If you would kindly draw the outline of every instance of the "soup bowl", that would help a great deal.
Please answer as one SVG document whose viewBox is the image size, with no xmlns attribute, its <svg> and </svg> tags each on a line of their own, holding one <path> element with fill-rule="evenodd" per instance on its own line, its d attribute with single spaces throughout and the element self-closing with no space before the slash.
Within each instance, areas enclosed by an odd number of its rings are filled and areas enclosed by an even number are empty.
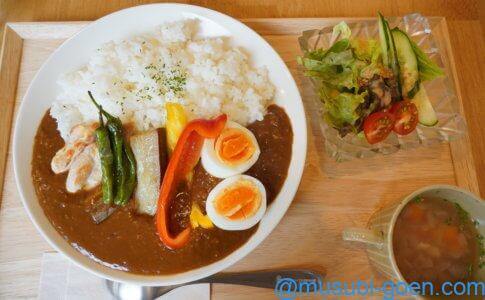
<svg viewBox="0 0 485 300">
<path fill-rule="evenodd" d="M 393 239 L 395 224 L 401 212 L 408 203 L 417 197 L 445 199 L 462 207 L 476 223 L 477 232 L 485 237 L 485 202 L 478 197 L 467 191 L 450 185 L 434 185 L 422 188 L 412 193 L 396 204 L 383 208 L 372 215 L 368 223 L 367 228 L 348 228 L 343 231 L 343 239 L 349 241 L 359 242 L 367 245 L 366 249 L 371 263 L 377 270 L 387 278 L 396 282 L 407 282 L 397 265 L 394 253 L 393 244 Z M 485 268 L 480 268 L 475 275 L 477 280 L 481 281 L 485 280 Z"/>
<path fill-rule="evenodd" d="M 196 280 L 218 272 L 230 266 L 245 256 L 260 244 L 270 233 L 282 218 L 289 206 L 298 188 L 305 163 L 307 139 L 306 120 L 302 101 L 296 84 L 286 65 L 273 48 L 259 35 L 242 23 L 230 17 L 212 10 L 190 5 L 172 4 L 154 4 L 130 8 L 111 14 L 96 21 L 86 27 L 59 47 L 44 64 L 34 78 L 21 103 L 16 121 L 13 142 L 13 160 L 16 183 L 24 206 L 30 218 L 40 233 L 53 247 L 79 266 L 107 279 L 147 286 L 179 284 Z M 181 273 L 156 276 L 146 276 L 115 270 L 96 262 L 72 247 L 54 228 L 45 215 L 36 196 L 31 176 L 32 168 L 31 164 L 34 138 L 40 121 L 56 96 L 56 80 L 63 73 L 78 69 L 87 62 L 90 56 L 103 43 L 113 40 L 119 40 L 128 36 L 149 30 L 165 22 L 178 20 L 184 18 L 197 18 L 200 24 L 200 35 L 204 37 L 222 36 L 229 37 L 233 45 L 243 47 L 250 56 L 253 65 L 266 67 L 276 92 L 274 102 L 284 108 L 290 120 L 294 135 L 292 149 L 292 155 L 286 180 L 278 196 L 268 208 L 257 230 L 245 244 L 223 259 L 206 266 Z"/>
</svg>

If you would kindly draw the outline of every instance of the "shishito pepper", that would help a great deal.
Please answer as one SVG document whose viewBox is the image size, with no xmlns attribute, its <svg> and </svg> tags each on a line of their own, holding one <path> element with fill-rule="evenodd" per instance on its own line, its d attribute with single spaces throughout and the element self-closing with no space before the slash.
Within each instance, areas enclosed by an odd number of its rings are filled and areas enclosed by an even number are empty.
<svg viewBox="0 0 485 300">
<path fill-rule="evenodd" d="M 115 192 L 114 197 L 114 203 L 117 205 L 125 205 L 129 200 L 136 186 L 136 162 L 130 146 L 124 139 L 122 123 L 120 119 L 113 116 L 105 111 L 96 101 L 89 90 L 88 94 L 94 104 L 98 109 L 107 119 L 106 125 L 111 143 L 113 156 L 113 161 L 115 177 L 114 180 L 114 188 Z"/>
<path fill-rule="evenodd" d="M 99 127 L 96 129 L 95 134 L 96 143 L 98 148 L 101 163 L 102 177 L 102 199 L 105 204 L 111 204 L 114 199 L 114 184 L 113 161 L 113 156 L 111 148 L 111 144 L 108 130 L 104 124 L 102 116 L 102 106 L 99 111 Z"/>
<path fill-rule="evenodd" d="M 171 249 L 178 249 L 184 246 L 188 242 L 191 230 L 190 226 L 175 236 L 170 233 L 168 219 L 170 205 L 179 184 L 195 166 L 199 160 L 204 138 L 216 138 L 221 133 L 225 126 L 228 117 L 224 114 L 212 120 L 197 119 L 188 123 L 179 138 L 173 152 L 166 170 L 160 190 L 156 218 L 156 225 L 159 236 L 164 245 Z"/>
</svg>

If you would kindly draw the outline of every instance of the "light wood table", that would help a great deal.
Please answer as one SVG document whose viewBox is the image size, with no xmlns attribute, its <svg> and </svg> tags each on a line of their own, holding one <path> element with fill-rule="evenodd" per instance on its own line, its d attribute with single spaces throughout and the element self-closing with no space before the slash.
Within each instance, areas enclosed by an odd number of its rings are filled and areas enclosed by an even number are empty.
<svg viewBox="0 0 485 300">
<path fill-rule="evenodd" d="M 327 167 L 323 171 L 318 167 L 319 160 L 316 145 L 310 144 L 308 161 L 302 185 L 296 198 L 285 218 L 267 240 L 244 260 L 231 269 L 238 270 L 304 263 L 319 262 L 327 267 L 330 275 L 329 280 L 345 277 L 349 280 L 368 279 L 370 275 L 383 280 L 369 268 L 363 249 L 351 247 L 340 241 L 339 233 L 344 226 L 362 226 L 374 210 L 383 203 L 393 201 L 424 184 L 445 183 L 467 186 L 467 182 L 461 183 L 462 178 L 456 175 L 456 166 L 450 164 L 452 154 L 446 144 L 434 146 L 431 151 L 413 150 L 400 153 L 385 158 L 380 163 L 397 167 L 383 170 L 381 179 L 376 180 L 375 166 L 378 160 L 359 161 L 357 168 L 362 169 L 368 168 L 368 172 L 354 173 L 355 163 L 338 165 L 330 161 L 323 162 Z M 378 9 L 388 16 L 418 11 L 428 15 L 442 15 L 448 17 L 447 21 L 464 108 L 469 127 L 474 164 L 477 170 L 478 185 L 471 188 L 485 195 L 485 129 L 485 102 L 482 84 L 485 78 L 484 54 L 485 50 L 480 14 L 482 10 L 476 1 L 465 1 L 454 4 L 446 4 L 442 1 L 374 1 L 369 3 L 346 1 L 277 1 L 244 1 L 223 1 L 217 3 L 206 0 L 198 3 L 238 17 L 351 16 L 373 16 Z M 51 249 L 34 229 L 20 203 L 12 177 L 6 176 L 3 199 L 10 199 L 4 202 L 0 201 L 0 299 L 36 298 L 42 252 Z M 0 21 L 11 20 L 62 20 L 93 19 L 117 9 L 129 6 L 136 2 L 109 1 L 50 1 L 42 5 L 36 1 L 2 1 L 0 5 Z M 16 100 L 19 101 L 36 70 L 51 52 L 62 42 L 62 38 L 40 42 L 33 39 L 25 39 L 22 48 L 31 59 L 22 62 Z M 252 288 L 240 288 L 216 285 L 213 289 L 214 299 L 231 298 L 238 294 L 241 299 L 271 297 L 273 293 Z M 283 49 L 287 41 L 296 42 L 295 37 L 272 35 L 264 37 L 277 49 Z M 290 66 L 294 68 L 293 54 L 296 49 L 290 48 L 288 52 L 280 53 Z M 403 183 L 393 180 L 396 174 L 410 181 Z M 357 199 L 349 184 L 362 191 Z M 6 167 L 6 174 L 12 174 L 12 166 L 10 161 Z M 315 189 L 316 185 L 329 192 L 323 194 Z M 355 208 L 355 201 L 363 201 L 361 207 Z M 319 224 L 318 228 L 308 229 L 312 224 Z M 2 153 L 10 150 L 0 148 L 0 159 Z M 8 136 L 9 132 L 3 132 L 2 137 Z M 9 97 L 0 97 L 0 102 Z M 0 109 L 0 123 L 3 115 Z M 427 160 L 426 168 L 422 163 Z"/>
</svg>

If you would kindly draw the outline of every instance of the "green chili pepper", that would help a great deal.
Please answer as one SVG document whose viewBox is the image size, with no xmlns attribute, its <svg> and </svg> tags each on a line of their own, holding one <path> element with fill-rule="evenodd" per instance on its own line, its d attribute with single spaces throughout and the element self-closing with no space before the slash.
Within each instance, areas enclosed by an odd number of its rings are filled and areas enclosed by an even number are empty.
<svg viewBox="0 0 485 300">
<path fill-rule="evenodd" d="M 126 178 L 127 168 L 126 164 L 124 160 L 124 153 L 123 149 L 124 145 L 123 135 L 120 129 L 119 123 L 117 121 L 119 120 L 108 120 L 107 126 L 113 146 L 114 152 L 114 164 L 116 172 L 116 192 L 114 202 L 118 205 L 122 205 L 125 197 L 124 192 L 124 187 L 126 183 Z"/>
<path fill-rule="evenodd" d="M 116 136 L 114 140 L 122 141 L 120 146 L 119 141 L 115 147 L 116 150 L 115 161 L 120 161 L 121 158 L 121 163 L 117 163 L 118 177 L 118 181 L 116 194 L 115 199 L 115 204 L 120 205 L 125 205 L 129 200 L 134 190 L 136 183 L 136 163 L 131 148 L 128 144 L 124 142 L 123 137 Z M 121 156 L 117 154 L 120 148 L 121 150 Z"/>
<path fill-rule="evenodd" d="M 96 129 L 95 133 L 96 142 L 99 152 L 100 159 L 101 163 L 102 177 L 102 199 L 105 204 L 111 204 L 114 199 L 114 184 L 113 161 L 113 155 L 111 149 L 111 144 L 108 131 L 104 124 L 102 116 L 101 109 L 99 112 L 100 126 Z"/>
<path fill-rule="evenodd" d="M 136 163 L 133 154 L 129 145 L 125 143 L 123 135 L 123 127 L 119 118 L 114 117 L 102 109 L 95 101 L 90 91 L 88 91 L 90 98 L 107 119 L 106 128 L 108 129 L 112 147 L 113 147 L 114 157 L 115 181 L 115 190 L 114 203 L 118 205 L 125 205 L 132 195 L 136 182 Z"/>
</svg>

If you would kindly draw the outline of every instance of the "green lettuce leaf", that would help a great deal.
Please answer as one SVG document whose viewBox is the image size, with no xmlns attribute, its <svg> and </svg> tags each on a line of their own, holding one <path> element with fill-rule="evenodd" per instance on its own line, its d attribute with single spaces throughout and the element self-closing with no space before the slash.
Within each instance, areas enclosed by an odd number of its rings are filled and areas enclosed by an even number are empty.
<svg viewBox="0 0 485 300">
<path fill-rule="evenodd" d="M 376 105 L 370 102 L 371 100 L 366 89 L 359 89 L 358 79 L 365 68 L 370 75 L 379 73 L 382 66 L 380 62 L 381 51 L 377 40 L 359 41 L 350 39 L 351 33 L 346 23 L 342 22 L 334 27 L 333 36 L 334 44 L 327 49 L 320 49 L 306 52 L 303 57 L 297 57 L 297 63 L 303 66 L 305 75 L 314 79 L 319 89 L 319 95 L 323 105 L 325 121 L 331 126 L 337 129 L 340 135 L 344 136 L 351 132 L 360 132 L 363 118 L 375 109 Z"/>
<path fill-rule="evenodd" d="M 380 59 L 379 59 L 381 55 L 381 47 L 378 46 L 374 48 L 370 58 L 370 64 L 365 65 L 360 71 L 359 76 L 363 78 L 371 79 L 374 75 L 380 75 L 383 67 Z"/>
<path fill-rule="evenodd" d="M 344 88 L 348 89 L 357 88 L 357 82 L 355 74 L 353 69 L 355 64 L 355 59 L 350 49 L 340 52 L 327 52 L 323 59 L 319 60 L 308 57 L 299 58 L 299 63 L 306 69 L 305 74 L 306 76 L 315 78 L 340 89 Z"/>
<path fill-rule="evenodd" d="M 368 62 L 370 62 L 375 54 L 376 52 L 380 53 L 380 47 L 376 39 L 353 39 L 350 41 L 350 45 L 353 50 L 356 57 L 360 60 L 364 60 Z"/>
<path fill-rule="evenodd" d="M 336 97 L 332 98 L 327 98 L 324 102 L 324 110 L 325 108 L 324 116 L 327 122 L 328 122 L 333 126 L 337 128 L 341 128 L 347 125 L 355 126 L 356 121 L 360 118 L 359 106 L 365 101 L 365 97 L 368 93 L 357 94 L 347 93 L 339 93 Z"/>
<path fill-rule="evenodd" d="M 345 39 L 338 41 L 335 43 L 329 48 L 324 50 L 325 49 L 319 49 L 305 53 L 304 57 L 316 60 L 322 60 L 330 53 L 339 53 L 344 51 L 348 49 L 350 43 L 348 39 Z M 302 58 L 301 57 L 297 57 L 297 61 Z"/>
<path fill-rule="evenodd" d="M 344 39 L 349 39 L 351 35 L 351 31 L 348 25 L 343 21 L 333 27 L 332 36 L 331 40 L 334 41 Z"/>
<path fill-rule="evenodd" d="M 444 76 L 444 71 L 435 63 L 428 57 L 426 53 L 423 52 L 415 42 L 410 39 L 412 47 L 416 55 L 418 62 L 418 67 L 420 80 L 423 81 L 432 80 L 438 77 Z"/>
</svg>

